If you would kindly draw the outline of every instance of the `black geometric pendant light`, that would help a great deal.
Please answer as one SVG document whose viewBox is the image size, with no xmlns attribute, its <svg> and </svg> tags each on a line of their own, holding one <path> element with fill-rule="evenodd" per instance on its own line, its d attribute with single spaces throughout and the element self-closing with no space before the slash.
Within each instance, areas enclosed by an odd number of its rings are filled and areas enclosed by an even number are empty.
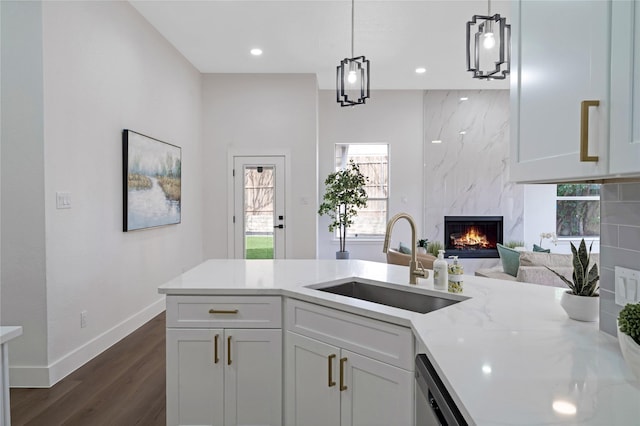
<svg viewBox="0 0 640 426">
<path fill-rule="evenodd" d="M 506 18 L 502 18 L 499 14 L 491 15 L 491 0 L 488 0 L 488 15 L 474 15 L 467 25 L 466 30 L 467 70 L 473 73 L 473 78 L 486 79 L 505 79 L 510 72 L 511 43 L 510 38 L 511 34 L 510 25 L 506 23 Z"/>
<path fill-rule="evenodd" d="M 337 101 L 342 107 L 359 105 L 365 103 L 366 99 L 370 97 L 369 76 L 370 63 L 364 56 L 354 57 L 354 0 L 352 0 L 351 21 L 351 58 L 346 58 L 342 60 L 337 68 L 336 83 Z"/>
</svg>

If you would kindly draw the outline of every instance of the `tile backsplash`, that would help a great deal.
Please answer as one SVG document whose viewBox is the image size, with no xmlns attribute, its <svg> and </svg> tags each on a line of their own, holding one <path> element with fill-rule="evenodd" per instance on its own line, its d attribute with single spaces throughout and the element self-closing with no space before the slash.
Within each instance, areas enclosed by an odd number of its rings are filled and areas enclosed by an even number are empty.
<svg viewBox="0 0 640 426">
<path fill-rule="evenodd" d="M 619 266 L 632 269 L 640 270 L 640 183 L 603 184 L 601 191 L 601 209 L 600 272 L 600 329 L 609 334 L 616 336 L 616 321 L 618 314 L 622 307 L 615 304 L 614 267 Z"/>
</svg>

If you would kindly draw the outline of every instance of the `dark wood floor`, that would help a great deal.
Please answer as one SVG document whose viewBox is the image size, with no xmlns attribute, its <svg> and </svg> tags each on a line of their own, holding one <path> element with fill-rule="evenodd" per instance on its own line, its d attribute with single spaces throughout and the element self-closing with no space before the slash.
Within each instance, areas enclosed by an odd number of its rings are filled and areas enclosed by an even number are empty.
<svg viewBox="0 0 640 426">
<path fill-rule="evenodd" d="M 118 426 L 141 425 L 166 425 L 165 402 L 166 365 L 165 344 L 165 315 L 164 312 L 65 378 L 49 389 L 11 389 L 11 407 L 12 425 L 46 426 L 69 425 L 88 426 L 111 425 Z"/>
</svg>

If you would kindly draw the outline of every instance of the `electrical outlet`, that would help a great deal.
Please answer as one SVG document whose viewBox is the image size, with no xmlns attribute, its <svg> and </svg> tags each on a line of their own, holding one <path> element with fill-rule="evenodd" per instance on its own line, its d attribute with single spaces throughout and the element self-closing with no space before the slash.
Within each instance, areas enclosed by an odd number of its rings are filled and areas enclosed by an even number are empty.
<svg viewBox="0 0 640 426">
<path fill-rule="evenodd" d="M 56 208 L 59 209 L 70 209 L 71 207 L 71 193 L 68 191 L 58 191 L 60 192 L 56 192 Z"/>
<path fill-rule="evenodd" d="M 635 303 L 640 302 L 640 271 L 615 266 L 615 303 L 618 305 L 623 306 L 629 303 Z"/>
<path fill-rule="evenodd" d="M 87 325 L 87 311 L 81 311 L 80 316 L 80 326 L 81 328 L 85 328 Z"/>
</svg>

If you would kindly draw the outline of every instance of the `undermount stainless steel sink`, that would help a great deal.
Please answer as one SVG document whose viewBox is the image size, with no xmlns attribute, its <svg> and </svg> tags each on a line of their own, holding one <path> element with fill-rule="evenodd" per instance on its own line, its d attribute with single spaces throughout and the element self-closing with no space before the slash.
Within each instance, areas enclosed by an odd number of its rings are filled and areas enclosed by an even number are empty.
<svg viewBox="0 0 640 426">
<path fill-rule="evenodd" d="M 460 301 L 410 291 L 406 291 L 355 281 L 339 284 L 323 287 L 311 287 L 317 290 L 349 297 L 420 313 L 427 313 L 452 305 Z"/>
</svg>

